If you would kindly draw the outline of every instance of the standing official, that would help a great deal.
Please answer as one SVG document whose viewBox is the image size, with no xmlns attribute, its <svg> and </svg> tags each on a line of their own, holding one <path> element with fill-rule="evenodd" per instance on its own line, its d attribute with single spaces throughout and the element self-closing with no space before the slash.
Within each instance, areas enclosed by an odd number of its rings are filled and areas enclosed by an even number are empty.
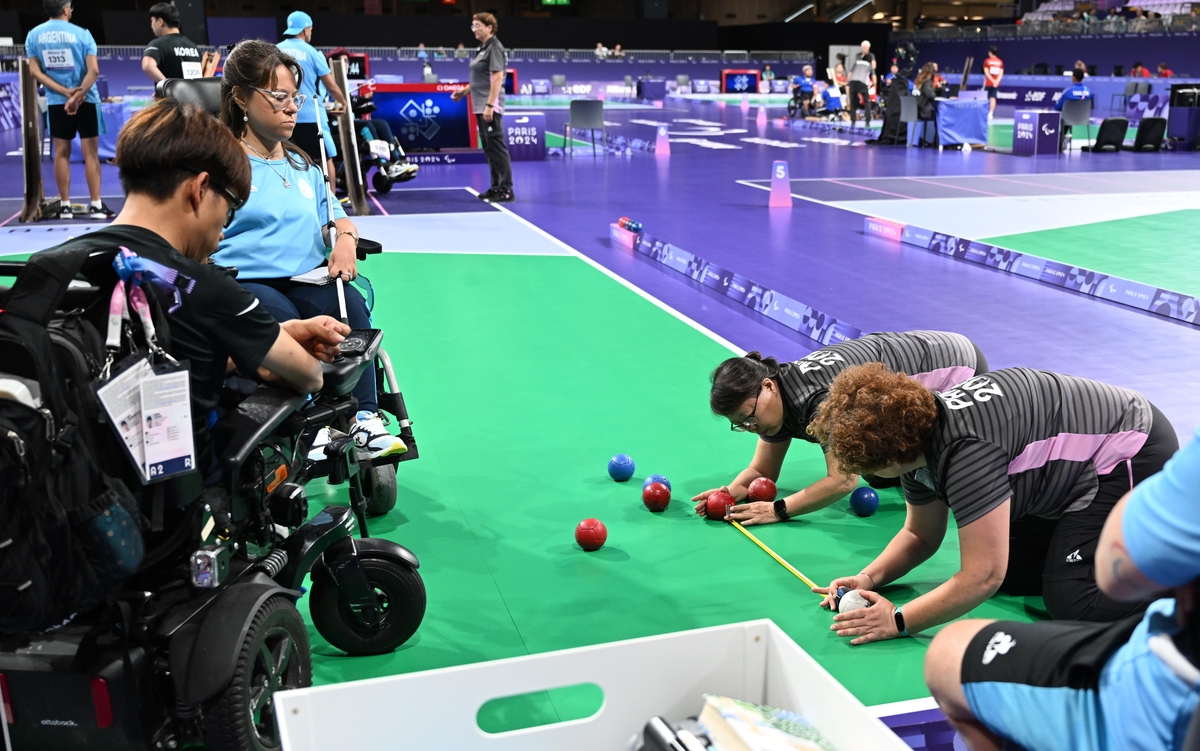
<svg viewBox="0 0 1200 751">
<path fill-rule="evenodd" d="M 514 200 L 511 163 L 502 122 L 505 106 L 504 83 L 507 65 L 507 52 L 495 35 L 499 24 L 491 13 L 475 13 L 471 28 L 480 45 L 470 63 L 470 92 L 472 109 L 477 119 L 482 143 L 491 172 L 491 188 L 479 197 L 490 202 L 510 202 Z M 456 102 L 468 94 L 468 89 L 461 89 L 452 94 Z"/>
<path fill-rule="evenodd" d="M 989 120 L 993 117 L 997 104 L 998 90 L 1004 74 L 1003 62 L 998 56 L 996 46 L 990 46 L 988 56 L 984 62 L 983 66 L 985 81 L 985 89 L 989 103 Z"/>
<path fill-rule="evenodd" d="M 195 44 L 180 32 L 180 13 L 172 3 L 157 3 L 150 8 L 151 29 L 156 38 L 147 45 L 142 57 L 142 70 L 153 83 L 169 78 L 195 79 L 203 76 L 201 53 Z"/>
<path fill-rule="evenodd" d="M 85 165 L 85 174 L 91 201 L 86 214 L 93 218 L 107 218 L 114 215 L 100 200 L 101 174 L 98 153 L 98 136 L 101 130 L 100 96 L 95 84 L 99 74 L 96 43 L 89 31 L 70 22 L 73 10 L 70 0 L 43 0 L 43 7 L 50 20 L 32 29 L 25 40 L 31 75 L 47 90 L 49 130 L 54 146 L 54 172 L 60 195 L 58 214 L 63 219 L 73 219 L 70 197 L 70 159 L 73 139 L 79 134 Z"/>
<path fill-rule="evenodd" d="M 870 51 L 871 44 L 865 40 L 861 44 L 861 52 L 857 55 L 849 75 L 848 91 L 849 97 L 848 108 L 852 127 L 856 120 L 856 111 L 861 106 L 864 112 L 866 126 L 870 127 L 871 113 L 870 88 L 874 85 L 876 62 L 875 57 Z"/>
<path fill-rule="evenodd" d="M 309 15 L 301 11 L 294 11 L 287 18 L 288 27 L 284 33 L 284 40 L 276 46 L 297 61 L 302 73 L 300 83 L 300 93 L 307 100 L 296 116 L 295 128 L 289 140 L 303 150 L 314 164 L 321 164 L 318 124 L 318 108 L 323 106 L 318 96 L 317 85 L 318 81 L 322 83 L 330 96 L 344 108 L 348 108 L 348 103 L 342 91 L 335 82 L 325 56 L 311 45 L 313 21 Z"/>
</svg>

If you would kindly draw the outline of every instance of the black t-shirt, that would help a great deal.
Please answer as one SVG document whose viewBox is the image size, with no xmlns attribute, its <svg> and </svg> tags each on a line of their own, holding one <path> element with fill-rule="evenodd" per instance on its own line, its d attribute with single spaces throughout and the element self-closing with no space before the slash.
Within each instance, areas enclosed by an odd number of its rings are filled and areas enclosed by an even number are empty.
<svg viewBox="0 0 1200 751">
<path fill-rule="evenodd" d="M 124 247 L 140 256 L 177 272 L 172 280 L 154 279 L 144 286 L 155 297 L 169 324 L 170 354 L 181 362 L 187 362 L 190 368 L 194 427 L 198 457 L 202 468 L 206 466 L 202 457 L 207 447 L 207 424 L 210 411 L 217 406 L 225 379 L 228 360 L 232 359 L 241 371 L 252 374 L 260 365 L 279 335 L 279 325 L 255 297 L 224 268 L 213 264 L 202 264 L 186 257 L 152 231 L 128 225 L 112 225 L 65 243 L 61 247 Z"/>
<path fill-rule="evenodd" d="M 178 78 L 191 79 L 201 77 L 201 53 L 195 44 L 184 35 L 176 33 L 159 37 L 149 43 L 144 51 L 143 55 L 154 59 L 159 69 L 166 78 Z"/>
</svg>

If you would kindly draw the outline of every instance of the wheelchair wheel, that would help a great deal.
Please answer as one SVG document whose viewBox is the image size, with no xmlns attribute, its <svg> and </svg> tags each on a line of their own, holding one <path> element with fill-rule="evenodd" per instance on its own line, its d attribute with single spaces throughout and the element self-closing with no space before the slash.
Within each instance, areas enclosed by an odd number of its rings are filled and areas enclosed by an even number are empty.
<svg viewBox="0 0 1200 751">
<path fill-rule="evenodd" d="M 287 597 L 275 596 L 268 599 L 255 615 L 238 655 L 234 676 L 229 686 L 204 708 L 204 737 L 208 751 L 274 751 L 281 748 L 273 695 L 279 691 L 310 686 L 312 681 L 311 653 L 306 627 L 294 604 Z"/>
<path fill-rule="evenodd" d="M 369 517 L 378 517 L 386 514 L 394 508 L 397 500 L 398 491 L 395 465 L 385 465 L 372 468 L 374 489 L 370 500 L 365 511 Z"/>
<path fill-rule="evenodd" d="M 420 576 L 415 570 L 388 559 L 361 557 L 361 565 L 383 608 L 380 624 L 373 629 L 366 629 L 357 622 L 326 568 L 313 571 L 310 598 L 310 612 L 314 626 L 331 645 L 353 656 L 382 654 L 391 652 L 407 641 L 416 631 L 423 619 L 426 606 L 426 592 Z"/>
<path fill-rule="evenodd" d="M 391 191 L 394 181 L 377 168 L 371 179 L 373 189 L 378 194 L 386 194 Z"/>
<path fill-rule="evenodd" d="M 800 109 L 798 100 L 792 99 L 787 103 L 787 113 L 789 119 L 796 119 Z"/>
</svg>

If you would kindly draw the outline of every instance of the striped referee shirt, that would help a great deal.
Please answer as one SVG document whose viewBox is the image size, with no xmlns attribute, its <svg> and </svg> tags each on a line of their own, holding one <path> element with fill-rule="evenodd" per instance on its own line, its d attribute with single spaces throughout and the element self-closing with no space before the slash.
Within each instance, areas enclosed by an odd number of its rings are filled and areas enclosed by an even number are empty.
<svg viewBox="0 0 1200 751">
<path fill-rule="evenodd" d="M 936 396 L 939 413 L 926 454 L 927 466 L 901 477 L 906 500 L 917 506 L 940 499 L 951 507 L 959 528 L 974 521 L 1011 498 L 1011 520 L 1031 515 L 1051 519 L 1086 508 L 1095 497 L 1100 475 L 1106 475 L 1137 454 L 1147 440 L 1153 421 L 1150 403 L 1141 393 L 1095 381 L 1035 369 L 1011 368 L 976 376 Z"/>
<path fill-rule="evenodd" d="M 759 435 L 762 440 L 775 443 L 797 438 L 812 442 L 817 441 L 805 431 L 819 407 L 827 396 L 830 384 L 845 369 L 852 366 L 880 361 L 895 372 L 905 373 L 934 390 L 946 389 L 976 374 L 977 357 L 975 345 L 967 337 L 954 333 L 934 331 L 873 333 L 816 351 L 799 360 L 781 365 L 778 381 L 785 404 L 785 418 L 781 429 L 774 435 Z"/>
</svg>

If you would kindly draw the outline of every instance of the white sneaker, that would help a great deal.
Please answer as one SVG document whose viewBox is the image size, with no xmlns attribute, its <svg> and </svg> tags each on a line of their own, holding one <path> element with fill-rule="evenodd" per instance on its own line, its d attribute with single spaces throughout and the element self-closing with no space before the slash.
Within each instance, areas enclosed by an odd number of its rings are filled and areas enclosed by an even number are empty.
<svg viewBox="0 0 1200 751">
<path fill-rule="evenodd" d="M 328 427 L 320 429 L 316 437 L 312 447 L 308 454 L 309 461 L 323 461 L 326 457 L 324 451 L 325 446 L 330 442 L 330 431 Z"/>
<path fill-rule="evenodd" d="M 408 447 L 399 437 L 391 435 L 386 429 L 381 414 L 364 411 L 359 411 L 356 416 L 355 424 L 350 431 L 350 435 L 354 438 L 356 445 L 368 451 L 372 459 L 407 452 Z"/>
</svg>

